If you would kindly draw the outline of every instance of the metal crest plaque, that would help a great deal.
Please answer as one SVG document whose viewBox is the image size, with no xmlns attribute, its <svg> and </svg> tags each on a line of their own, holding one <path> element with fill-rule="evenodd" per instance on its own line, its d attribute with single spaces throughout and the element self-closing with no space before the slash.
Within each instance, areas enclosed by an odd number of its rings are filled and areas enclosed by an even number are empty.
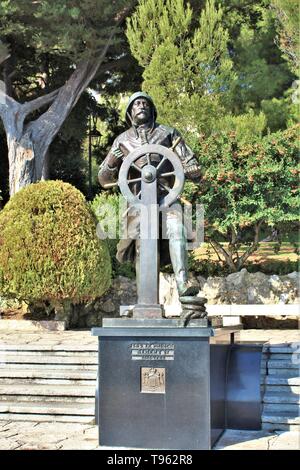
<svg viewBox="0 0 300 470">
<path fill-rule="evenodd" d="M 165 368 L 155 368 L 141 367 L 141 393 L 158 393 L 165 394 Z"/>
</svg>

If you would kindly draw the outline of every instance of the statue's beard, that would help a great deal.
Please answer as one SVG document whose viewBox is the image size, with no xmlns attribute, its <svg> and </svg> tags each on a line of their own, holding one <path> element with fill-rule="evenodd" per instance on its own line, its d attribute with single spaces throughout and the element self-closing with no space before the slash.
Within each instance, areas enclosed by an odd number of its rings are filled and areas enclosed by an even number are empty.
<svg viewBox="0 0 300 470">
<path fill-rule="evenodd" d="M 151 120 L 151 119 L 148 113 L 141 113 L 141 114 L 134 116 L 133 121 L 134 125 L 138 126 L 141 125 L 149 123 L 150 126 Z"/>
</svg>

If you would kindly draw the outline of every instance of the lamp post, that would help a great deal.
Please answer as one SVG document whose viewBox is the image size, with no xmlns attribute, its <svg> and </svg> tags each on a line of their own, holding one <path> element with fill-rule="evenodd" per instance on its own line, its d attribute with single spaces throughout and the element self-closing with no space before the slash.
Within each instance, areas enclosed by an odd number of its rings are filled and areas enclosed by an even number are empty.
<svg viewBox="0 0 300 470">
<path fill-rule="evenodd" d="M 97 121 L 97 116 L 95 116 L 91 114 L 89 117 L 89 127 L 88 138 L 89 136 L 88 145 L 88 190 L 90 200 L 92 197 L 92 146 L 95 147 L 99 146 L 99 142 L 101 135 L 101 134 L 97 129 L 96 125 Z M 94 145 L 92 145 L 92 142 L 94 142 Z"/>
</svg>

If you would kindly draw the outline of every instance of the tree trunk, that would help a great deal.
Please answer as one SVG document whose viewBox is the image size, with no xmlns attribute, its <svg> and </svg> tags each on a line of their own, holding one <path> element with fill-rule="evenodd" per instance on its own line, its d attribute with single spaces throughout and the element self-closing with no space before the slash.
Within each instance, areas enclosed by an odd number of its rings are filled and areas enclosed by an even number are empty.
<svg viewBox="0 0 300 470">
<path fill-rule="evenodd" d="M 41 179 L 41 175 L 36 167 L 36 164 L 38 159 L 42 160 L 42 155 L 35 155 L 34 144 L 29 134 L 25 133 L 18 139 L 16 134 L 10 133 L 7 138 L 8 149 L 9 167 L 10 168 L 9 175 L 9 188 L 11 196 L 21 189 L 29 184 Z"/>
<path fill-rule="evenodd" d="M 59 89 L 49 94 L 27 103 L 21 104 L 17 102 L 6 94 L 0 105 L 0 115 L 2 119 L 6 133 L 7 139 L 9 170 L 9 188 L 10 196 L 12 196 L 18 191 L 29 184 L 37 181 L 43 178 L 45 156 L 49 145 L 38 145 L 33 133 L 34 127 L 31 122 L 29 125 L 24 125 L 24 121 L 27 115 L 42 106 L 48 104 L 59 94 Z"/>
</svg>

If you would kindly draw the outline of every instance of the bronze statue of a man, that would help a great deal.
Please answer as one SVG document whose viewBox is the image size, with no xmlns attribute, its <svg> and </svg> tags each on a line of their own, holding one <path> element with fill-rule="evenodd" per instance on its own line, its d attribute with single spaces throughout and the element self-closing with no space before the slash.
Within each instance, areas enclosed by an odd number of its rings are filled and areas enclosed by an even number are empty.
<svg viewBox="0 0 300 470">
<path fill-rule="evenodd" d="M 174 150 L 182 162 L 186 178 L 197 181 L 200 177 L 200 169 L 197 161 L 191 149 L 186 145 L 179 132 L 175 129 L 156 122 L 157 114 L 156 108 L 152 99 L 149 95 L 143 92 L 136 92 L 130 98 L 126 110 L 126 121 L 130 128 L 116 138 L 107 156 L 101 165 L 98 176 L 99 182 L 104 188 L 106 184 L 117 182 L 118 173 L 123 160 L 129 153 L 145 144 L 158 144 L 170 148 L 178 141 Z M 159 240 L 159 247 L 161 264 L 167 264 L 171 261 L 180 297 L 194 295 L 198 292 L 199 288 L 188 281 L 186 242 L 186 237 L 181 215 L 180 216 L 174 205 L 169 208 L 166 215 L 167 240 Z M 139 217 L 136 213 L 131 216 L 130 211 L 127 215 L 128 232 L 136 236 L 120 241 L 117 248 L 117 258 L 119 262 L 130 261 L 135 261 L 137 274 L 139 278 L 139 240 L 135 238 L 139 231 Z M 136 163 L 140 169 L 146 163 L 146 157 L 142 156 Z M 159 188 L 158 199 L 164 194 L 164 188 Z M 133 189 L 134 194 L 138 194 L 139 188 L 137 183 Z M 157 165 L 161 156 L 157 155 Z M 131 177 L 136 177 L 133 170 Z M 169 171 L 166 166 L 165 171 Z"/>
</svg>

